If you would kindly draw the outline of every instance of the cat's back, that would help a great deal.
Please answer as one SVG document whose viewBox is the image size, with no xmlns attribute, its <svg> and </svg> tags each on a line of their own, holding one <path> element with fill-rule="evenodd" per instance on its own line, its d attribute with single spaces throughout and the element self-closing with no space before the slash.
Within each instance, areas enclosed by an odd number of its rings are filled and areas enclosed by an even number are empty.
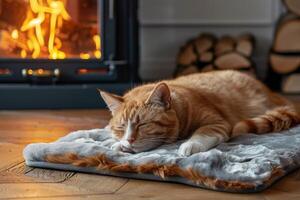
<svg viewBox="0 0 300 200">
<path fill-rule="evenodd" d="M 233 91 L 238 92 L 258 90 L 267 90 L 267 88 L 260 83 L 260 82 L 246 74 L 232 70 L 224 70 L 222 71 L 216 71 L 203 73 L 199 73 L 186 76 L 180 77 L 171 81 L 171 84 L 180 85 L 184 87 L 189 88 L 195 90 L 203 90 L 213 92 L 218 92 L 220 93 Z"/>
<path fill-rule="evenodd" d="M 250 102 L 249 99 L 261 99 L 261 101 L 265 101 L 266 98 L 270 92 L 263 84 L 248 75 L 232 70 L 224 70 L 222 71 L 217 71 L 202 73 L 198 73 L 190 75 L 184 76 L 171 80 L 161 81 L 168 84 L 171 91 L 175 91 L 180 94 L 186 98 L 192 99 L 197 96 L 206 97 L 212 101 L 217 100 L 221 100 L 228 105 L 232 103 L 236 105 L 238 101 L 242 105 L 244 105 L 245 101 Z M 142 85 L 131 90 L 125 95 L 124 94 L 125 100 L 139 100 L 144 101 L 149 95 L 154 88 L 157 83 L 151 83 Z"/>
<path fill-rule="evenodd" d="M 267 87 L 260 82 L 254 78 L 246 74 L 239 72 L 231 70 L 226 70 L 222 71 L 217 71 L 204 73 L 194 74 L 176 79 L 173 80 L 171 84 L 173 84 L 176 89 L 176 85 L 187 88 L 187 94 L 190 91 L 208 99 L 212 102 L 217 105 L 224 105 L 232 110 L 237 109 L 239 112 L 244 113 L 254 112 L 253 115 L 260 114 L 260 112 L 265 110 L 266 105 L 270 103 L 272 93 Z M 260 109 L 259 113 L 255 112 Z M 257 109 L 253 109 L 253 107 L 257 107 Z M 244 112 L 241 110 L 247 110 Z"/>
</svg>

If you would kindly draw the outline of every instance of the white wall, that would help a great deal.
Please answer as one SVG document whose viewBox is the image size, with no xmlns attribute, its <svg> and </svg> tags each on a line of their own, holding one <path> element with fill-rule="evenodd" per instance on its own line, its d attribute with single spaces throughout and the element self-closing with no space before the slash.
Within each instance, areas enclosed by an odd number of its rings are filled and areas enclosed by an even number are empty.
<svg viewBox="0 0 300 200">
<path fill-rule="evenodd" d="M 267 54 L 272 41 L 274 26 L 281 12 L 282 8 L 280 0 L 140 0 L 139 13 L 140 27 L 140 61 L 140 75 L 144 80 L 163 79 L 171 76 L 175 66 L 175 58 L 178 50 L 188 39 L 196 36 L 202 32 L 212 32 L 217 35 L 228 34 L 237 35 L 244 32 L 251 32 L 257 37 L 257 44 L 254 59 L 259 71 L 259 74 L 262 78 L 265 74 Z"/>
</svg>

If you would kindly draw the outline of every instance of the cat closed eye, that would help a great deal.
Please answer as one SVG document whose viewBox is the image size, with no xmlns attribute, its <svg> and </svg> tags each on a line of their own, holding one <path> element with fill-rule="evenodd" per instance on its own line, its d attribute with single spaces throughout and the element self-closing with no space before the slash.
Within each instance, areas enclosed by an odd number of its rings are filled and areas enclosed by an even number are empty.
<svg viewBox="0 0 300 200">
<path fill-rule="evenodd" d="M 125 129 L 125 126 L 121 125 L 122 126 L 115 126 L 114 129 L 122 131 Z"/>
<path fill-rule="evenodd" d="M 150 123 L 144 123 L 140 124 L 136 127 L 139 129 L 146 128 L 150 126 L 152 124 Z"/>
</svg>

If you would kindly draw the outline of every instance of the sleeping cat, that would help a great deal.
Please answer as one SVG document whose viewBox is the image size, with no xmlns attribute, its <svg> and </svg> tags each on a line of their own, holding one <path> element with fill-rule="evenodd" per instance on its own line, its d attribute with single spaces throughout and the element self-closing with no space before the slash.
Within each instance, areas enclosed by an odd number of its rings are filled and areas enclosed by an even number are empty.
<svg viewBox="0 0 300 200">
<path fill-rule="evenodd" d="M 119 141 L 112 146 L 112 149 L 135 153 L 149 150 L 157 147 L 163 144 L 174 142 L 181 139 L 188 139 L 179 148 L 178 153 L 183 156 L 188 156 L 195 153 L 207 151 L 222 142 L 226 142 L 232 137 L 245 133 L 253 133 L 262 134 L 274 131 L 276 132 L 287 129 L 299 123 L 300 119 L 293 105 L 288 101 L 279 95 L 272 92 L 260 82 L 249 76 L 239 72 L 228 70 L 194 74 L 156 83 L 142 85 L 135 88 L 128 92 L 122 97 L 102 91 L 99 92 L 106 103 L 112 114 L 109 126 L 112 131 L 113 136 Z"/>
</svg>

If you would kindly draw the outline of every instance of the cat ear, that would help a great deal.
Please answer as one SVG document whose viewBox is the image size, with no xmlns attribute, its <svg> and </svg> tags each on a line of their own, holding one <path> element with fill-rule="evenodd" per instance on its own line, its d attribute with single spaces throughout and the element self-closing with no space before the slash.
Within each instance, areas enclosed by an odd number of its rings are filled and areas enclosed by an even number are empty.
<svg viewBox="0 0 300 200">
<path fill-rule="evenodd" d="M 171 102 L 171 97 L 169 88 L 167 84 L 165 83 L 160 83 L 155 86 L 155 87 L 146 101 L 146 103 L 149 103 L 161 105 L 167 108 L 170 108 Z"/>
<path fill-rule="evenodd" d="M 99 89 L 97 90 L 99 91 L 101 96 L 108 107 L 112 113 L 113 115 L 119 107 L 123 102 L 123 98 L 120 96 L 106 92 L 103 91 Z"/>
</svg>

